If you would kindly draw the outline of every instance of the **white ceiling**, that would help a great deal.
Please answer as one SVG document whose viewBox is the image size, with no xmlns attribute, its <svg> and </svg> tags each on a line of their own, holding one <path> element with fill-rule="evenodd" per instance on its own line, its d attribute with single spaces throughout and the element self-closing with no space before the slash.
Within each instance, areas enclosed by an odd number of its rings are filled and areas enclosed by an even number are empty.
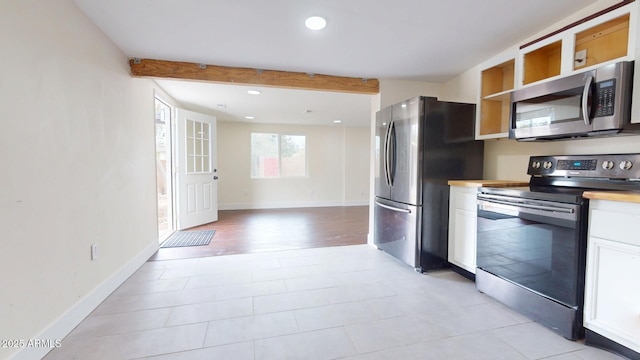
<svg viewBox="0 0 640 360">
<path fill-rule="evenodd" d="M 353 94 L 285 89 L 281 88 L 217 84 L 201 82 L 188 82 L 176 80 L 155 80 L 160 87 L 191 110 L 212 113 L 222 120 L 278 124 L 322 125 L 341 126 L 369 126 L 371 121 L 371 95 Z M 261 90 L 261 95 L 251 95 L 246 92 L 251 89 Z M 340 125 L 335 125 L 334 120 L 342 120 Z M 254 116 L 253 120 L 246 119 L 245 116 Z"/>
<path fill-rule="evenodd" d="M 129 57 L 189 62 L 260 69 L 279 70 L 364 78 L 397 79 L 443 82 L 596 1 L 592 0 L 447 0 L 215 0 L 75 0 L 79 7 Z M 238 89 L 225 91 L 225 86 L 189 82 L 159 81 L 159 85 L 178 100 L 199 108 L 217 110 L 216 105 L 223 102 L 228 108 L 220 113 L 231 120 L 242 118 L 250 111 L 257 118 L 266 121 L 311 121 L 310 116 L 299 119 L 293 115 L 307 108 L 315 111 L 319 121 L 325 122 L 338 118 L 345 121 L 359 112 L 348 108 L 360 103 L 367 115 L 363 122 L 368 123 L 370 107 L 359 95 L 346 96 L 346 101 L 335 100 L 335 94 L 319 92 L 301 95 L 268 88 L 284 98 L 268 97 L 266 88 L 262 95 L 245 100 L 231 95 L 244 93 Z M 304 20 L 313 14 L 327 18 L 327 28 L 319 33 L 304 28 Z M 334 104 L 335 109 L 326 109 L 327 117 L 321 119 L 319 104 Z M 319 100 L 325 96 L 334 98 Z"/>
</svg>

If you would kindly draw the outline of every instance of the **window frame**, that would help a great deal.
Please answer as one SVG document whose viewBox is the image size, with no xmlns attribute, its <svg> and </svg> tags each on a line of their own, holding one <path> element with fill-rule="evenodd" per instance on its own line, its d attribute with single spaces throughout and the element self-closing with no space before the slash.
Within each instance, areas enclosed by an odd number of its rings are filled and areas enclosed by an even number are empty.
<svg viewBox="0 0 640 360">
<path fill-rule="evenodd" d="M 250 131 L 250 138 L 250 178 L 253 179 L 265 180 L 282 179 L 304 179 L 309 177 L 308 154 L 308 137 L 306 134 L 286 132 L 272 132 Z M 253 148 L 253 134 L 268 135 L 277 135 L 278 176 L 267 177 L 265 176 L 255 176 L 253 173 L 253 157 L 254 153 Z M 287 176 L 282 174 L 282 139 L 284 136 L 299 137 L 304 137 L 304 175 L 291 175 Z"/>
</svg>

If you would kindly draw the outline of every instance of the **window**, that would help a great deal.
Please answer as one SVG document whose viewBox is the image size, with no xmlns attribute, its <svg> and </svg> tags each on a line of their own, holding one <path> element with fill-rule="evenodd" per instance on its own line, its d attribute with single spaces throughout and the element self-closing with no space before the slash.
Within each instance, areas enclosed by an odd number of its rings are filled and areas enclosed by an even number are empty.
<svg viewBox="0 0 640 360">
<path fill-rule="evenodd" d="M 251 133 L 251 178 L 258 178 L 300 177 L 306 176 L 306 137 L 301 135 L 285 135 L 270 133 Z"/>
<path fill-rule="evenodd" d="M 189 174 L 210 173 L 210 156 L 211 148 L 209 138 L 210 140 L 210 128 L 208 123 L 187 119 L 186 122 L 186 157 L 187 173 Z"/>
</svg>

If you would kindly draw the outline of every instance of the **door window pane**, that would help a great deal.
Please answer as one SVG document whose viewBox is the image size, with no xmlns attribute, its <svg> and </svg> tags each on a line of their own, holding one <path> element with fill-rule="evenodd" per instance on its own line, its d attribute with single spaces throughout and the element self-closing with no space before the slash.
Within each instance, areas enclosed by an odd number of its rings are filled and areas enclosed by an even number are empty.
<svg viewBox="0 0 640 360">
<path fill-rule="evenodd" d="M 207 155 L 203 156 L 203 167 L 202 171 L 203 173 L 207 173 L 210 172 L 210 161 L 209 156 L 205 156 Z"/>
<path fill-rule="evenodd" d="M 211 143 L 209 140 L 210 136 L 210 127 L 208 123 L 201 122 L 187 119 L 186 124 L 186 131 L 185 136 L 186 142 L 186 165 L 187 173 L 206 173 L 210 172 L 211 167 L 210 163 Z"/>
<path fill-rule="evenodd" d="M 203 127 L 202 130 L 203 134 L 202 138 L 205 139 L 209 139 L 209 124 L 207 123 L 203 123 Z"/>
</svg>

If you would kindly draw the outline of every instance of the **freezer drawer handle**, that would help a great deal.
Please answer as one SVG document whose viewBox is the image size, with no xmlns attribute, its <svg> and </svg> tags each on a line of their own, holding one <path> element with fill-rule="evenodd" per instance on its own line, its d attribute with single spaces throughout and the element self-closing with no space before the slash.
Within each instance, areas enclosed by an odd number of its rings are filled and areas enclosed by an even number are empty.
<svg viewBox="0 0 640 360">
<path fill-rule="evenodd" d="M 411 213 L 411 210 L 409 209 L 403 209 L 390 206 L 383 204 L 377 201 L 375 201 L 376 204 L 381 207 L 394 211 L 405 213 Z"/>
</svg>

